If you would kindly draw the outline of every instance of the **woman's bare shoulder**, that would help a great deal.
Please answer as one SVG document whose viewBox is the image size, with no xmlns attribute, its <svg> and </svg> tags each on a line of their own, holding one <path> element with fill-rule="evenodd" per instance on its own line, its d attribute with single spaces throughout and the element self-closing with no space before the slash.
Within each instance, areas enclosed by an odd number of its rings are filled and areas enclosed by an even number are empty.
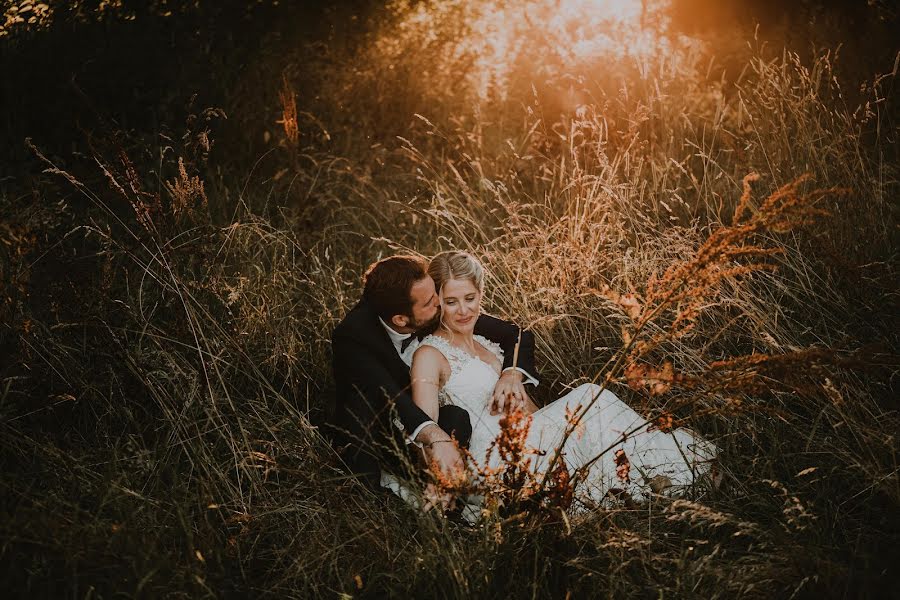
<svg viewBox="0 0 900 600">
<path fill-rule="evenodd" d="M 435 346 L 428 344 L 421 344 L 415 351 L 413 355 L 412 364 L 414 368 L 418 365 L 425 367 L 434 365 L 439 367 L 449 363 L 443 353 Z"/>
</svg>

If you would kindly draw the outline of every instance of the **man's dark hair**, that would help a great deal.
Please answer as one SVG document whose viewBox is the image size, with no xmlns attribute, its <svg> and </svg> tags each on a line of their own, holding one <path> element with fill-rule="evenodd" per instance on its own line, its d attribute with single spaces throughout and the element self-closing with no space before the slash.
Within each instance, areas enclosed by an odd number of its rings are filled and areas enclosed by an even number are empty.
<svg viewBox="0 0 900 600">
<path fill-rule="evenodd" d="M 406 255 L 396 255 L 381 260 L 369 266 L 364 276 L 364 288 L 363 297 L 372 305 L 378 316 L 388 323 L 394 315 L 412 316 L 412 309 L 411 288 L 416 282 L 428 277 L 426 260 L 418 257 Z"/>
</svg>

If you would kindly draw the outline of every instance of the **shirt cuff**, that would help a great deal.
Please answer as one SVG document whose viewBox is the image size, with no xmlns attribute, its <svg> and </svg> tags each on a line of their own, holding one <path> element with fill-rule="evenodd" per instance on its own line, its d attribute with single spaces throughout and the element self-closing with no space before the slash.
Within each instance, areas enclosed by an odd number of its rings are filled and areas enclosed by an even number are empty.
<svg viewBox="0 0 900 600">
<path fill-rule="evenodd" d="M 422 442 L 415 441 L 419 433 L 426 427 L 430 425 L 436 425 L 438 424 L 431 420 L 426 420 L 419 425 L 411 434 L 406 440 L 406 444 L 414 444 L 420 448 L 424 447 L 423 446 Z"/>
<path fill-rule="evenodd" d="M 503 372 L 508 371 L 506 370 L 514 369 L 522 373 L 524 377 L 523 384 L 528 384 L 536 386 L 539 385 L 539 381 L 529 373 L 523 369 L 519 367 L 509 367 L 503 370 Z"/>
</svg>

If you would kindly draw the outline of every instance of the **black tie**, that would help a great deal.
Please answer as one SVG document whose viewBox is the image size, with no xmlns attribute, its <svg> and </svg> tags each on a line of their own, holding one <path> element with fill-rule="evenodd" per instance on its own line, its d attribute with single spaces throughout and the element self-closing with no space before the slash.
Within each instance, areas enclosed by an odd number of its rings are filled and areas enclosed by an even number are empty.
<svg viewBox="0 0 900 600">
<path fill-rule="evenodd" d="M 414 340 L 418 338 L 417 334 L 413 333 L 407 337 L 402 340 L 401 344 L 400 353 L 403 354 L 408 347 L 412 342 Z"/>
</svg>

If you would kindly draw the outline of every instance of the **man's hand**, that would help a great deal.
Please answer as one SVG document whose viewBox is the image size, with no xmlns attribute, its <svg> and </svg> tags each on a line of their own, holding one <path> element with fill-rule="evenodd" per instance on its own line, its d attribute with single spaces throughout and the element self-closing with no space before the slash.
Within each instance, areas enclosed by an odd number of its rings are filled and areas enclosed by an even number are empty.
<svg viewBox="0 0 900 600">
<path fill-rule="evenodd" d="M 426 464 L 430 467 L 434 465 L 451 481 L 460 481 L 465 478 L 465 466 L 457 444 L 445 431 L 436 425 L 425 427 L 414 440 L 422 443 Z M 452 507 L 455 499 L 451 493 L 440 490 L 433 484 L 428 484 L 425 491 L 426 504 L 422 508 L 426 511 L 439 505 L 445 511 Z"/>
<path fill-rule="evenodd" d="M 522 382 L 523 376 L 521 372 L 515 369 L 506 369 L 501 375 L 494 389 L 491 404 L 491 414 L 495 415 L 521 407 L 527 415 L 538 409 L 530 399 Z"/>
</svg>

